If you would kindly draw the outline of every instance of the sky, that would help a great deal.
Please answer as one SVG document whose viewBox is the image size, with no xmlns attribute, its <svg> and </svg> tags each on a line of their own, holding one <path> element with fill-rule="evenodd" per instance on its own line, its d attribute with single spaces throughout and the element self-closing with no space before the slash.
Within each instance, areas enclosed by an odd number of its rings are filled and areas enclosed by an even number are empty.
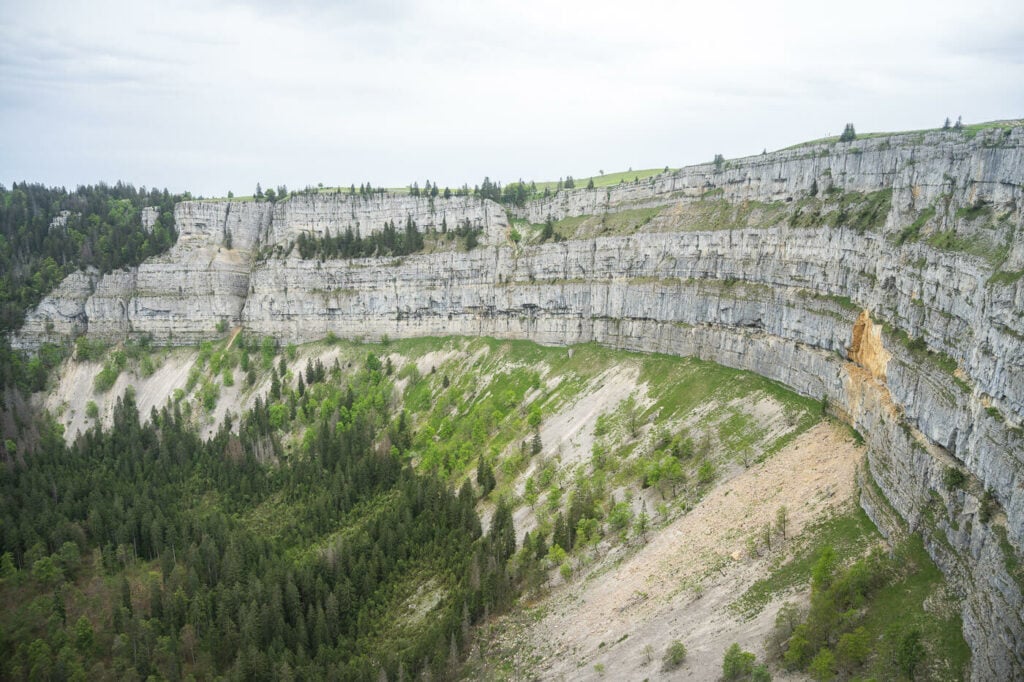
<svg viewBox="0 0 1024 682">
<path fill-rule="evenodd" d="M 540 180 L 710 161 L 716 155 L 743 156 L 841 132 L 848 121 L 860 132 L 930 128 L 961 115 L 965 123 L 1024 117 L 1024 3 L 1019 0 L 896 0 L 832 3 L 815 0 L 618 1 L 416 2 L 409 0 L 254 0 L 233 2 L 0 0 L 0 184 L 24 180 L 67 186 L 117 180 L 206 196 L 250 195 L 258 182 L 265 186 L 402 186 L 427 180 L 454 187 L 491 180 Z"/>
</svg>

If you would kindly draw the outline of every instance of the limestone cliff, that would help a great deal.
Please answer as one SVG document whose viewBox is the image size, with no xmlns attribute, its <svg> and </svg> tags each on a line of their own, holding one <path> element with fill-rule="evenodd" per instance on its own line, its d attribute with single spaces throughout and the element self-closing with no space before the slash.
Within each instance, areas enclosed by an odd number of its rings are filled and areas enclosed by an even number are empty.
<svg viewBox="0 0 1024 682">
<path fill-rule="evenodd" d="M 1009 679 L 1024 675 L 1024 578 L 1020 568 L 1024 530 L 1024 126 L 986 129 L 974 136 L 953 132 L 885 136 L 847 143 L 813 144 L 725 163 L 701 165 L 610 188 L 566 191 L 513 211 L 526 224 L 596 215 L 591 238 L 518 246 L 505 238 L 509 227 L 503 207 L 474 198 L 350 197 L 341 193 L 299 196 L 277 204 L 193 202 L 177 206 L 180 241 L 170 253 L 128 272 L 73 275 L 31 314 L 15 343 L 28 348 L 53 335 L 83 330 L 115 340 L 143 332 L 166 344 L 214 337 L 221 322 L 285 340 L 312 340 L 332 332 L 345 337 L 481 334 L 559 344 L 593 341 L 629 349 L 693 355 L 765 375 L 824 401 L 862 433 L 870 446 L 864 506 L 887 532 L 920 529 L 930 553 L 963 594 L 964 633 L 974 653 L 974 679 Z M 402 257 L 328 261 L 302 260 L 291 246 L 298 234 L 373 230 L 411 217 L 424 232 L 467 222 L 484 230 L 483 247 Z M 643 227 L 618 234 L 608 219 L 641 210 Z M 967 473 L 968 485 L 947 489 L 942 479 L 949 466 Z"/>
</svg>

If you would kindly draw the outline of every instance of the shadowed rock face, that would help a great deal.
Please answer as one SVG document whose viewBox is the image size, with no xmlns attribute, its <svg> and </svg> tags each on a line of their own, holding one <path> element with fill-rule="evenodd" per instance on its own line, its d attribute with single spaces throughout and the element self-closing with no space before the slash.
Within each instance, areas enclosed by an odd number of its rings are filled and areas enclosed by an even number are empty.
<svg viewBox="0 0 1024 682">
<path fill-rule="evenodd" d="M 14 342 L 28 348 L 53 335 L 82 329 L 115 341 L 142 332 L 165 344 L 215 338 L 218 321 L 289 341 L 314 340 L 328 334 L 369 338 L 458 334 L 521 338 L 557 345 L 593 341 L 621 348 L 697 356 L 774 378 L 803 394 L 821 398 L 863 434 L 869 445 L 869 475 L 885 497 L 880 499 L 869 482 L 863 504 L 885 533 L 920 529 L 931 555 L 962 594 L 965 635 L 974 652 L 974 679 L 1011 679 L 1024 675 L 1024 578 L 1010 572 L 1024 545 L 1024 290 L 1020 273 L 1024 268 L 1024 128 L 985 130 L 970 140 L 957 132 L 890 136 L 846 144 L 810 145 L 715 166 L 698 166 L 607 189 L 568 191 L 515 210 L 518 217 L 532 223 L 589 215 L 613 218 L 644 208 L 652 216 L 641 230 L 602 234 L 598 219 L 594 238 L 520 247 L 506 240 L 509 222 L 502 206 L 475 198 L 302 196 L 277 204 L 189 202 L 175 209 L 181 237 L 172 251 L 129 272 L 72 275 L 32 313 Z M 390 220 L 401 226 L 411 216 L 422 231 L 464 223 L 483 228 L 482 248 L 403 257 L 329 261 L 301 260 L 290 245 L 299 235 L 374 231 Z M 941 481 L 949 465 L 968 472 L 969 485 L 948 491 Z M 989 524 L 977 518 L 984 489 L 992 489 L 999 508 Z"/>
</svg>

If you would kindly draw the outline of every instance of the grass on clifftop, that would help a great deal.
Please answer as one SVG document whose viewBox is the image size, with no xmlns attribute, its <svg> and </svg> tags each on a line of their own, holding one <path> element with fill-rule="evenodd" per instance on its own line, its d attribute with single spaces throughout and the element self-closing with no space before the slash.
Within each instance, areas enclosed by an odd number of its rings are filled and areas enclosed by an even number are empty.
<svg viewBox="0 0 1024 682">
<path fill-rule="evenodd" d="M 950 129 L 944 131 L 951 134 L 958 133 L 969 139 L 974 138 L 981 131 L 993 129 L 1007 129 L 1015 127 L 1024 126 L 1024 119 L 1008 119 L 1006 120 L 993 121 L 971 124 L 964 124 L 960 130 Z M 927 133 L 943 132 L 943 128 L 939 126 L 934 128 L 902 131 L 857 133 L 854 143 L 858 140 L 880 138 L 907 135 L 917 135 L 922 136 Z M 839 136 L 836 135 L 798 143 L 778 150 L 785 151 L 821 144 L 834 144 L 839 142 Z"/>
<path fill-rule="evenodd" d="M 639 170 L 630 170 L 586 177 L 574 177 L 574 184 L 576 189 L 586 188 L 592 179 L 595 189 L 615 186 L 619 184 L 645 180 L 665 172 L 666 168 L 671 171 L 676 169 L 664 167 Z M 546 188 L 552 192 L 557 189 L 558 181 L 536 182 L 537 191 L 542 193 Z"/>
</svg>

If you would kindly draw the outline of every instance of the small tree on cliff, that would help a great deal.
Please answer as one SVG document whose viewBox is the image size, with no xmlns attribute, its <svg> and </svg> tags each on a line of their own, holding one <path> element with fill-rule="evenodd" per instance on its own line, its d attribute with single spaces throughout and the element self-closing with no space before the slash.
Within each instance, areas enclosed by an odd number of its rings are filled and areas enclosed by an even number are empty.
<svg viewBox="0 0 1024 682">
<path fill-rule="evenodd" d="M 851 123 L 847 123 L 842 134 L 839 139 L 840 142 L 850 142 L 856 139 L 856 135 L 854 125 Z"/>
</svg>

